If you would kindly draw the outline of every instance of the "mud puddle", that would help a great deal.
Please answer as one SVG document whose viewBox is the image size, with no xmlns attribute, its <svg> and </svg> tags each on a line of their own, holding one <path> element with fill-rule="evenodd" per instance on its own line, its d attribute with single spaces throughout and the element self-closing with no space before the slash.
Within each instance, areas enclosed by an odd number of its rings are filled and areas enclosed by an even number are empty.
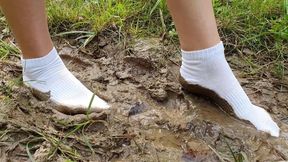
<svg viewBox="0 0 288 162">
<path fill-rule="evenodd" d="M 264 133 L 258 131 L 251 125 L 227 114 L 205 99 L 194 95 L 183 92 L 177 80 L 180 58 L 175 48 L 171 46 L 165 46 L 157 39 L 140 39 L 122 43 L 115 41 L 118 35 L 112 32 L 100 35 L 97 42 L 84 50 L 80 50 L 63 40 L 55 41 L 60 54 L 68 67 L 84 84 L 110 103 L 112 107 L 111 111 L 99 114 L 69 116 L 58 112 L 53 109 L 54 105 L 48 101 L 41 101 L 31 94 L 30 90 L 20 84 L 16 84 L 17 79 L 21 80 L 21 68 L 19 64 L 19 58 L 12 56 L 9 61 L 0 62 L 1 89 L 0 94 L 1 99 L 0 110 L 0 161 L 29 161 L 32 157 L 36 161 L 64 161 L 68 159 L 76 161 L 112 161 L 116 162 L 125 161 L 181 161 L 186 162 L 199 161 L 234 161 L 241 158 L 245 161 L 283 161 L 288 160 L 288 91 L 287 80 L 279 81 L 272 78 L 263 79 L 255 78 L 240 78 L 241 82 L 254 102 L 268 110 L 282 129 L 280 137 L 275 139 Z M 232 66 L 236 64 L 233 57 L 229 57 Z"/>
</svg>

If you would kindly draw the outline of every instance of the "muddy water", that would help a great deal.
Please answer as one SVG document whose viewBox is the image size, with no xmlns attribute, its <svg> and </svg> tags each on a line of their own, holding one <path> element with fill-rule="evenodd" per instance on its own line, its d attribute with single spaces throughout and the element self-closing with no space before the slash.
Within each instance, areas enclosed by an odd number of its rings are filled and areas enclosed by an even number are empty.
<svg viewBox="0 0 288 162">
<path fill-rule="evenodd" d="M 27 88 L 20 86 L 12 86 L 11 93 L 12 101 L 8 103 L 1 102 L 1 115 L 0 119 L 1 133 L 8 131 L 0 139 L 1 156 L 0 160 L 24 161 L 28 159 L 25 144 L 45 131 L 46 140 L 36 141 L 31 150 L 33 158 L 37 161 L 64 161 L 65 156 L 78 161 L 113 161 L 117 162 L 124 161 L 182 161 L 186 162 L 199 161 L 234 161 L 232 151 L 237 158 L 241 157 L 247 161 L 281 161 L 288 160 L 288 131 L 287 88 L 286 83 L 276 84 L 276 80 L 246 78 L 241 80 L 253 101 L 270 111 L 282 130 L 280 138 L 274 138 L 262 132 L 257 131 L 251 124 L 240 120 L 224 112 L 208 100 L 182 91 L 177 79 L 180 60 L 175 48 L 170 46 L 163 46 L 158 39 L 144 39 L 131 41 L 127 44 L 115 43 L 111 35 L 109 39 L 100 37 L 101 46 L 91 47 L 84 51 L 80 51 L 76 48 L 61 41 L 57 41 L 59 52 L 69 69 L 87 86 L 109 102 L 112 106 L 111 111 L 106 114 L 96 114 L 92 115 L 95 120 L 81 131 L 69 135 L 69 139 L 63 137 L 70 131 L 70 126 L 84 122 L 87 116 L 83 115 L 70 116 L 56 112 L 53 108 L 53 104 L 48 101 L 41 101 L 33 96 Z M 3 84 L 7 85 L 10 79 L 19 77 L 21 73 L 17 58 L 11 59 L 10 63 L 0 63 L 2 69 L 1 76 Z M 64 146 L 52 155 L 48 152 L 53 150 L 53 140 L 47 137 L 62 139 Z M 62 150 L 68 149 L 77 150 L 77 157 Z M 278 91 L 279 85 L 286 91 Z"/>
</svg>

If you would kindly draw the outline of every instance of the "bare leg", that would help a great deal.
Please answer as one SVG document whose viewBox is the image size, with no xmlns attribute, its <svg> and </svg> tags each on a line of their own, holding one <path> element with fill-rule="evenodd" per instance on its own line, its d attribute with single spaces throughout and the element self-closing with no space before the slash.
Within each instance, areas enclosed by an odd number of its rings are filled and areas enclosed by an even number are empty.
<svg viewBox="0 0 288 162">
<path fill-rule="evenodd" d="M 58 54 L 52 43 L 48 29 L 47 18 L 45 12 L 45 0 L 0 0 L 0 5 L 5 15 L 23 54 L 22 62 L 23 68 L 23 80 L 26 85 L 45 93 L 49 92 L 51 96 L 50 99 L 59 105 L 61 105 L 57 110 L 67 113 L 82 113 L 86 112 L 90 102 L 91 104 L 91 111 L 101 111 L 110 107 L 104 100 L 103 100 L 96 96 L 81 83 L 65 66 Z"/>
<path fill-rule="evenodd" d="M 0 0 L 0 5 L 4 14 L 7 18 L 8 22 L 11 27 L 17 41 L 18 42 L 24 58 L 35 58 L 40 57 L 47 54 L 53 47 L 52 43 L 48 29 L 47 20 L 45 12 L 45 0 Z"/>
<path fill-rule="evenodd" d="M 186 51 L 197 50 L 207 48 L 212 46 L 220 42 L 220 40 L 213 11 L 211 0 L 167 0 L 168 6 L 176 26 L 177 31 L 180 39 L 181 48 Z"/>
<path fill-rule="evenodd" d="M 180 40 L 182 51 L 182 65 L 180 69 L 180 83 L 188 90 L 194 93 L 205 95 L 212 98 L 216 103 L 224 108 L 232 109 L 238 117 L 249 121 L 258 129 L 269 133 L 274 136 L 278 137 L 280 129 L 265 110 L 257 106 L 253 105 L 237 80 L 229 66 L 225 58 L 224 51 L 224 46 L 220 40 L 212 7 L 212 0 L 167 0 L 169 8 L 176 26 Z"/>
</svg>

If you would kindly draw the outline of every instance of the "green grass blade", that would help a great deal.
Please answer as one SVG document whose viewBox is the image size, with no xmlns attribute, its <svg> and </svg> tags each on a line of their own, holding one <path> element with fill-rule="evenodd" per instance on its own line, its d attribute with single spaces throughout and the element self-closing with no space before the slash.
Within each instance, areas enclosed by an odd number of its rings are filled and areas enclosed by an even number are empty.
<svg viewBox="0 0 288 162">
<path fill-rule="evenodd" d="M 161 1 L 162 0 L 157 0 L 157 1 L 153 7 L 152 8 L 150 12 L 150 16 L 151 16 L 159 5 Z"/>
<path fill-rule="evenodd" d="M 90 34 L 88 35 L 92 34 L 90 35 L 96 34 L 94 32 L 84 31 L 69 31 L 67 32 L 62 32 L 55 35 L 56 36 L 62 36 L 76 34 Z"/>
<path fill-rule="evenodd" d="M 33 157 L 31 153 L 29 147 L 29 143 L 30 143 L 29 141 L 26 145 L 26 151 L 28 155 L 30 161 L 32 162 L 36 162 Z"/>
</svg>

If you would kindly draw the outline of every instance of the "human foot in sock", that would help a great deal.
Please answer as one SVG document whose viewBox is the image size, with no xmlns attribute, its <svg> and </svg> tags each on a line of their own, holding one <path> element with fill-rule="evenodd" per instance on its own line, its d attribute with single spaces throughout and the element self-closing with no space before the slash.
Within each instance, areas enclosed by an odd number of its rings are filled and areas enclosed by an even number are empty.
<svg viewBox="0 0 288 162">
<path fill-rule="evenodd" d="M 104 100 L 95 95 L 92 102 L 93 93 L 82 84 L 66 67 L 59 56 L 55 48 L 53 48 L 48 55 L 40 58 L 30 59 L 23 59 L 21 60 L 23 68 L 23 80 L 26 85 L 41 92 L 50 92 L 50 100 L 54 102 L 60 106 L 56 109 L 64 113 L 73 114 L 79 113 L 83 113 L 87 112 L 90 103 L 91 101 L 91 106 L 89 111 L 95 112 L 99 112 L 110 107 Z"/>
<path fill-rule="evenodd" d="M 241 119 L 248 120 L 259 130 L 267 132 L 274 136 L 278 137 L 280 130 L 276 123 L 272 119 L 270 116 L 264 109 L 257 106 L 253 105 L 237 80 L 227 62 L 224 55 L 224 48 L 222 42 L 212 47 L 207 49 L 196 51 L 186 52 L 188 51 L 182 51 L 182 65 L 180 69 L 180 82 L 184 88 L 193 93 L 197 93 L 212 98 L 219 106 L 232 108 L 235 114 Z"/>
</svg>

